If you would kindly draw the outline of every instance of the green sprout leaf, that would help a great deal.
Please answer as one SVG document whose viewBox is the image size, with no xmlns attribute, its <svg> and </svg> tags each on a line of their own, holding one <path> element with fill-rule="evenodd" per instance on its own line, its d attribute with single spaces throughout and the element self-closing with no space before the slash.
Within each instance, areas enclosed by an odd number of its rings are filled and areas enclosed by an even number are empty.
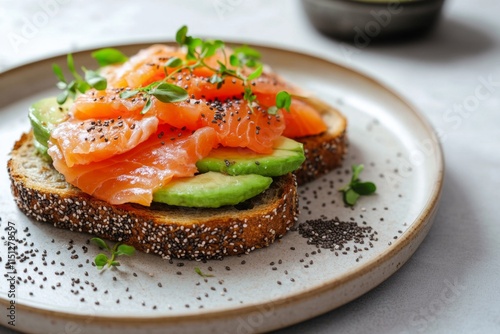
<svg viewBox="0 0 500 334">
<path fill-rule="evenodd" d="M 353 165 L 352 168 L 353 175 L 352 176 L 351 181 L 354 182 L 358 181 L 360 173 L 363 171 L 364 167 L 363 163 L 358 165 Z"/>
<path fill-rule="evenodd" d="M 101 253 L 96 256 L 94 260 L 96 267 L 100 270 L 106 267 L 113 267 L 120 266 L 120 262 L 116 261 L 116 257 L 123 255 L 131 256 L 135 254 L 135 248 L 131 246 L 124 244 L 120 243 L 116 243 L 111 249 L 105 241 L 99 238 L 92 238 L 91 242 L 95 244 L 101 248 L 107 250 L 111 255 L 111 257 Z"/>
<path fill-rule="evenodd" d="M 208 58 L 208 57 L 212 57 L 217 51 L 218 50 L 223 48 L 225 43 L 219 40 L 209 40 L 207 41 L 206 41 L 202 44 L 201 57 Z"/>
<path fill-rule="evenodd" d="M 218 84 L 223 82 L 224 80 L 218 75 L 217 74 L 213 74 L 210 78 L 209 82 L 213 84 L 217 83 Z"/>
<path fill-rule="evenodd" d="M 138 88 L 133 90 L 126 90 L 122 92 L 119 94 L 120 98 L 125 99 L 132 97 L 138 94 L 139 92 Z"/>
<path fill-rule="evenodd" d="M 116 256 L 117 255 L 124 255 L 131 256 L 135 254 L 135 248 L 131 246 L 124 244 L 120 244 L 117 248 Z"/>
<path fill-rule="evenodd" d="M 73 81 L 70 85 L 71 88 L 72 86 L 71 84 L 74 83 L 74 86 L 77 91 L 83 94 L 84 93 L 89 89 L 91 88 L 91 85 L 84 81 L 79 80 L 77 81 Z M 75 93 L 76 95 L 76 92 Z"/>
<path fill-rule="evenodd" d="M 56 99 L 58 104 L 62 105 L 63 104 L 66 102 L 69 96 L 69 92 L 66 90 L 65 90 L 58 94 Z"/>
<path fill-rule="evenodd" d="M 107 82 L 105 78 L 101 76 L 98 72 L 82 68 L 85 75 L 85 79 L 76 71 L 74 61 L 72 54 L 67 54 L 67 66 L 74 79 L 68 83 L 65 78 L 61 69 L 57 64 L 53 64 L 52 68 L 54 73 L 58 79 L 57 87 L 63 91 L 63 92 L 58 95 L 57 101 L 60 105 L 66 102 L 68 98 L 74 98 L 79 93 L 83 93 L 92 88 L 99 90 L 104 90 L 107 86 Z"/>
<path fill-rule="evenodd" d="M 283 109 L 283 108 L 289 112 L 290 112 L 291 100 L 291 96 L 288 92 L 284 91 L 279 91 L 276 95 L 275 101 L 276 105 L 272 106 L 267 109 L 267 113 L 271 115 L 276 115 L 279 109 Z"/>
<path fill-rule="evenodd" d="M 244 90 L 244 100 L 246 100 L 249 104 L 250 105 L 255 101 L 257 97 L 256 96 L 249 87 L 245 87 Z"/>
<path fill-rule="evenodd" d="M 103 240 L 99 238 L 95 237 L 90 240 L 90 241 L 95 244 L 99 247 L 103 249 L 110 250 L 109 245 L 108 247 L 107 243 Z"/>
<path fill-rule="evenodd" d="M 232 54 L 231 56 L 230 54 L 229 60 L 230 64 L 235 67 L 239 67 L 242 66 L 240 61 L 238 57 L 234 54 Z"/>
<path fill-rule="evenodd" d="M 199 267 L 195 267 L 194 269 L 197 274 L 202 277 L 206 278 L 210 277 L 214 277 L 214 275 L 208 274 L 203 273 Z"/>
<path fill-rule="evenodd" d="M 94 59 L 96 59 L 100 67 L 102 67 L 110 65 L 121 64 L 127 61 L 128 57 L 118 50 L 113 48 L 105 48 L 92 52 L 91 55 Z"/>
<path fill-rule="evenodd" d="M 234 53 L 233 53 L 238 59 L 241 65 L 250 67 L 252 68 L 260 64 L 260 62 L 261 54 L 256 50 L 248 46 L 244 45 L 234 49 Z"/>
<path fill-rule="evenodd" d="M 354 206 L 360 197 L 363 196 L 370 195 L 376 192 L 376 185 L 372 182 L 361 182 L 359 179 L 360 172 L 361 173 L 365 167 L 361 164 L 357 165 L 352 165 L 352 175 L 350 183 L 341 188 L 339 191 L 343 193 L 343 199 L 345 203 L 350 206 Z"/>
<path fill-rule="evenodd" d="M 60 66 L 56 64 L 53 64 L 52 67 L 54 73 L 61 83 L 66 83 L 66 81 L 62 70 Z"/>
<path fill-rule="evenodd" d="M 76 71 L 74 64 L 74 59 L 71 53 L 67 55 L 67 64 L 68 68 L 72 74 L 76 79 L 81 79 L 81 77 Z"/>
<path fill-rule="evenodd" d="M 372 182 L 358 182 L 351 185 L 352 190 L 353 190 L 360 195 L 370 195 L 376 192 L 376 185 Z"/>
<path fill-rule="evenodd" d="M 58 88 L 62 90 L 64 90 L 68 87 L 67 83 L 60 81 L 56 84 L 57 88 Z"/>
<path fill-rule="evenodd" d="M 277 93 L 276 98 L 276 107 L 280 109 L 283 108 L 289 112 L 290 112 L 291 100 L 291 96 L 288 92 L 284 91 L 281 91 Z"/>
<path fill-rule="evenodd" d="M 149 110 L 151 108 L 152 104 L 151 96 L 149 96 L 148 95 L 147 100 L 141 112 L 141 114 L 146 114 Z"/>
<path fill-rule="evenodd" d="M 360 196 L 360 194 L 359 194 L 352 189 L 348 189 L 345 193 L 344 191 L 344 200 L 348 205 L 352 206 L 356 203 Z"/>
<path fill-rule="evenodd" d="M 243 45 L 234 49 L 234 53 L 243 55 L 248 58 L 259 59 L 261 58 L 261 53 L 253 48 L 252 48 L 247 45 Z"/>
<path fill-rule="evenodd" d="M 247 80 L 253 80 L 261 76 L 261 75 L 263 71 L 263 66 L 261 63 L 247 78 Z"/>
<path fill-rule="evenodd" d="M 85 79 L 88 84 L 89 85 L 93 88 L 97 89 L 98 90 L 103 90 L 107 88 L 107 83 L 106 79 L 96 72 L 91 70 L 85 70 Z"/>
<path fill-rule="evenodd" d="M 185 45 L 188 29 L 189 28 L 185 25 L 184 25 L 177 31 L 176 36 L 175 38 L 177 43 L 181 46 Z"/>
<path fill-rule="evenodd" d="M 108 258 L 105 254 L 100 253 L 95 257 L 94 262 L 99 270 L 103 269 L 104 266 L 108 264 L 109 259 Z"/>
<path fill-rule="evenodd" d="M 275 106 L 272 106 L 267 109 L 267 113 L 271 115 L 276 115 L 279 109 Z"/>
<path fill-rule="evenodd" d="M 186 100 L 189 96 L 187 91 L 183 88 L 173 84 L 164 82 L 149 91 L 149 94 L 154 96 L 160 101 L 165 103 L 180 102 Z"/>
<path fill-rule="evenodd" d="M 169 59 L 165 64 L 166 67 L 173 68 L 181 66 L 183 63 L 183 62 L 180 58 L 176 57 L 173 57 Z"/>
</svg>

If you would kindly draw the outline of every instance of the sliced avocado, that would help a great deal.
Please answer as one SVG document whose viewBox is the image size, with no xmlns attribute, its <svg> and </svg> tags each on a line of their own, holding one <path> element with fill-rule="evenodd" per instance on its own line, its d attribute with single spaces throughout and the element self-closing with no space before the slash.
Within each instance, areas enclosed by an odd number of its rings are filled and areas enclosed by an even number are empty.
<svg viewBox="0 0 500 334">
<path fill-rule="evenodd" d="M 293 151 L 303 153 L 303 144 L 292 139 L 282 136 L 280 136 L 276 141 L 273 148 L 276 149 Z"/>
<path fill-rule="evenodd" d="M 193 177 L 176 179 L 158 190 L 153 195 L 153 201 L 164 203 L 171 205 L 191 207 L 216 208 L 226 205 L 235 205 L 259 194 L 268 188 L 272 181 L 272 178 L 259 175 L 247 175 L 231 176 L 213 172 L 208 172 L 203 174 L 199 174 Z"/>
<path fill-rule="evenodd" d="M 35 138 L 41 146 L 47 147 L 47 143 L 50 137 L 51 132 L 58 124 L 67 119 L 69 108 L 73 102 L 68 99 L 63 105 L 59 105 L 55 97 L 49 97 L 36 102 L 29 108 L 29 117 Z"/>
<path fill-rule="evenodd" d="M 196 164 L 200 172 L 214 171 L 231 175 L 235 175 L 256 174 L 266 176 L 278 176 L 286 174 L 295 170 L 304 162 L 305 158 L 302 144 L 282 136 L 278 144 L 275 148 L 272 154 L 266 155 L 256 153 L 248 149 L 240 148 L 226 148 L 224 147 L 212 150 L 210 154 Z"/>
<path fill-rule="evenodd" d="M 36 149 L 45 160 L 51 161 L 51 158 L 47 152 L 48 149 L 47 146 L 45 146 L 39 143 L 38 140 L 34 139 L 33 142 Z"/>
</svg>

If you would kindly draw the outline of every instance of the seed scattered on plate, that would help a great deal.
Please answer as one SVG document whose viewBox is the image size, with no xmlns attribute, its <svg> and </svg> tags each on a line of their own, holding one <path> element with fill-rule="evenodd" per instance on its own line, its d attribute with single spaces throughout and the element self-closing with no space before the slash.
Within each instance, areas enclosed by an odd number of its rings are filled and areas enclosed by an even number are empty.
<svg viewBox="0 0 500 334">
<path fill-rule="evenodd" d="M 319 248 L 328 249 L 335 251 L 344 249 L 346 244 L 353 241 L 356 244 L 363 244 L 365 240 L 376 241 L 376 232 L 369 226 L 359 226 L 356 222 L 352 221 L 346 222 L 341 220 L 337 217 L 329 220 L 318 219 L 314 220 L 309 220 L 303 223 L 299 224 L 299 234 L 308 239 L 308 244 L 314 245 Z M 350 248 L 346 246 L 346 250 L 341 253 L 346 255 Z M 309 258 L 309 252 L 304 255 Z M 304 262 L 302 258 L 300 262 Z"/>
</svg>

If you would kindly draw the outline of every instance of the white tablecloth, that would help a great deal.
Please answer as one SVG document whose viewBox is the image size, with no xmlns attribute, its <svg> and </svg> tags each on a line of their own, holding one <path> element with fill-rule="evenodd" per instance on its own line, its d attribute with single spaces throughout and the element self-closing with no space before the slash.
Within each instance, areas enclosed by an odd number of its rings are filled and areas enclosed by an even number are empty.
<svg viewBox="0 0 500 334">
<path fill-rule="evenodd" d="M 0 0 L 0 71 L 49 56 L 93 47 L 132 42 L 171 39 L 173 32 L 183 24 L 187 24 L 194 35 L 212 36 L 224 39 L 254 42 L 305 51 L 358 69 L 393 87 L 419 109 L 444 136 L 442 142 L 446 160 L 446 176 L 440 208 L 429 235 L 408 263 L 384 283 L 355 301 L 327 314 L 283 330 L 279 333 L 387 333 L 500 333 L 500 220 L 497 212 L 500 181 L 500 0 L 448 0 L 440 23 L 435 32 L 426 38 L 401 44 L 371 45 L 359 48 L 324 37 L 313 29 L 307 20 L 298 1 L 268 0 L 189 0 L 123 1 L 111 0 L 95 2 L 72 0 Z M 10 332 L 0 327 L 0 332 Z"/>
</svg>

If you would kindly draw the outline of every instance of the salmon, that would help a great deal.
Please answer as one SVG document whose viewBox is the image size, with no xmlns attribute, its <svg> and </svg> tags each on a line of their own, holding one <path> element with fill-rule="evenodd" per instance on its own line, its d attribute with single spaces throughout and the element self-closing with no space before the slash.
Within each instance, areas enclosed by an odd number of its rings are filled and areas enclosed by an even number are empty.
<svg viewBox="0 0 500 334">
<path fill-rule="evenodd" d="M 57 149 L 62 155 L 67 166 L 71 167 L 76 164 L 86 164 L 92 162 L 101 161 L 121 153 L 127 152 L 146 140 L 157 131 L 159 122 L 157 118 L 152 116 L 146 117 L 123 118 L 119 117 L 105 120 L 97 119 L 88 119 L 84 121 L 76 119 L 71 119 L 60 124 L 52 131 L 49 143 L 49 148 L 48 152 L 54 159 L 52 152 Z"/>
<path fill-rule="evenodd" d="M 188 102 L 174 103 L 167 104 L 161 103 L 154 103 L 152 108 L 154 108 L 160 121 L 176 126 L 184 125 L 189 129 L 204 127 L 211 127 L 216 131 L 220 145 L 227 147 L 235 147 L 248 148 L 258 153 L 271 153 L 274 143 L 281 135 L 285 127 L 285 123 L 282 119 L 282 113 L 280 112 L 276 115 L 270 115 L 259 108 L 251 109 L 246 101 L 239 99 L 234 100 L 228 99 L 223 102 L 217 100 L 211 102 L 201 99 Z"/>
<path fill-rule="evenodd" d="M 70 118 L 56 127 L 50 135 L 48 154 L 52 157 L 54 167 L 65 176 L 66 180 L 86 193 L 113 204 L 134 203 L 150 206 L 154 192 L 174 178 L 194 176 L 197 171 L 195 163 L 217 146 L 246 148 L 258 153 L 271 153 L 275 142 L 282 135 L 293 138 L 319 134 L 327 129 L 318 111 L 301 101 L 293 99 L 289 113 L 279 109 L 276 114 L 268 114 L 267 109 L 274 106 L 277 92 L 285 90 L 291 94 L 298 93 L 296 89 L 274 73 L 266 71 L 258 78 L 250 82 L 250 86 L 257 99 L 251 106 L 244 98 L 245 87 L 240 79 L 227 76 L 221 84 L 212 83 L 210 79 L 220 62 L 226 63 L 225 56 L 221 51 L 205 60 L 209 67 L 199 67 L 190 71 L 185 69 L 171 76 L 169 82 L 184 88 L 190 97 L 182 102 L 164 103 L 142 91 L 128 98 L 119 97 L 126 90 L 138 90 L 163 79 L 177 69 L 164 68 L 165 63 L 173 57 L 185 59 L 185 52 L 177 48 L 161 45 L 155 45 L 140 52 L 123 64 L 104 67 L 101 72 L 107 79 L 108 89 L 100 91 L 92 89 L 76 98 L 70 110 Z M 142 112 L 148 100 L 150 104 L 148 112 Z M 248 75 L 252 69 L 243 69 L 244 74 Z"/>
<path fill-rule="evenodd" d="M 115 88 L 144 87 L 154 82 L 165 79 L 167 73 L 172 73 L 176 68 L 164 69 L 164 65 L 170 58 L 175 57 L 185 60 L 185 54 L 178 49 L 164 45 L 154 45 L 146 49 L 141 50 L 138 54 L 132 57 L 126 62 L 120 65 L 110 66 L 104 69 L 101 74 L 107 79 L 108 87 Z M 228 69 L 236 69 L 225 62 L 223 53 L 219 52 L 204 62 L 211 67 L 198 67 L 190 71 L 186 69 L 173 75 L 173 77 L 168 81 L 186 89 L 191 97 L 212 100 L 216 98 L 223 101 L 227 98 L 242 98 L 244 91 L 243 81 L 228 75 L 221 86 L 210 82 L 210 77 L 215 73 L 211 68 L 219 69 L 219 62 L 225 63 Z M 257 94 L 269 95 L 274 97 L 279 91 L 285 90 L 292 94 L 296 89 L 270 71 L 266 71 L 258 78 L 252 81 L 252 91 Z M 254 70 L 244 69 L 243 74 L 248 75 Z"/>
<path fill-rule="evenodd" d="M 283 118 L 285 124 L 285 128 L 282 135 L 289 138 L 297 138 L 321 134 L 327 130 L 327 127 L 319 111 L 314 108 L 303 101 L 291 98 L 292 100 L 289 112 L 282 112 Z M 260 104 L 265 107 L 272 106 L 275 102 L 275 98 L 270 96 L 256 94 Z"/>
<path fill-rule="evenodd" d="M 105 76 L 108 83 L 108 87 L 117 88 L 136 87 L 142 87 L 159 80 L 165 77 L 163 66 L 169 58 L 176 57 L 185 58 L 185 54 L 176 48 L 165 45 L 153 45 L 140 51 L 123 64 L 109 66 L 102 69 L 101 74 Z"/>
<path fill-rule="evenodd" d="M 122 122 L 131 117 L 135 120 L 144 117 L 156 117 L 159 124 L 168 124 L 174 127 L 194 130 L 204 127 L 211 127 L 216 131 L 220 145 L 228 147 L 246 147 L 258 153 L 271 153 L 275 140 L 280 137 L 285 129 L 285 124 L 281 110 L 277 115 L 270 115 L 259 107 L 251 109 L 246 101 L 239 99 L 227 99 L 222 102 L 218 100 L 210 101 L 203 99 L 191 99 L 187 101 L 172 103 L 164 103 L 152 97 L 152 105 L 146 114 L 142 115 L 141 112 L 146 102 L 140 94 L 124 100 L 120 96 L 121 89 L 109 89 L 104 91 L 93 90 L 79 96 L 74 102 L 71 111 L 73 117 L 80 120 L 99 119 L 114 120 L 122 116 Z M 86 122 L 79 130 L 82 134 L 78 134 L 74 141 L 78 143 L 90 125 Z M 70 127 L 69 125 L 57 132 L 64 132 L 66 137 L 70 135 L 66 132 Z M 114 138 L 115 134 L 106 137 Z M 76 143 L 67 147 L 77 146 Z M 75 121 L 74 128 L 79 123 Z M 108 129 L 100 129 L 105 132 Z"/>
<path fill-rule="evenodd" d="M 127 152 L 113 156 L 101 161 L 78 165 L 68 166 L 65 161 L 64 155 L 57 145 L 50 146 L 49 153 L 53 160 L 54 167 L 65 176 L 66 180 L 86 193 L 113 204 L 136 203 L 147 206 L 151 204 L 153 192 L 167 183 L 174 177 L 186 177 L 193 176 L 197 171 L 195 163 L 207 155 L 217 143 L 217 136 L 214 130 L 208 127 L 202 128 L 194 132 L 173 128 L 166 124 L 159 126 L 154 135 Z"/>
</svg>

